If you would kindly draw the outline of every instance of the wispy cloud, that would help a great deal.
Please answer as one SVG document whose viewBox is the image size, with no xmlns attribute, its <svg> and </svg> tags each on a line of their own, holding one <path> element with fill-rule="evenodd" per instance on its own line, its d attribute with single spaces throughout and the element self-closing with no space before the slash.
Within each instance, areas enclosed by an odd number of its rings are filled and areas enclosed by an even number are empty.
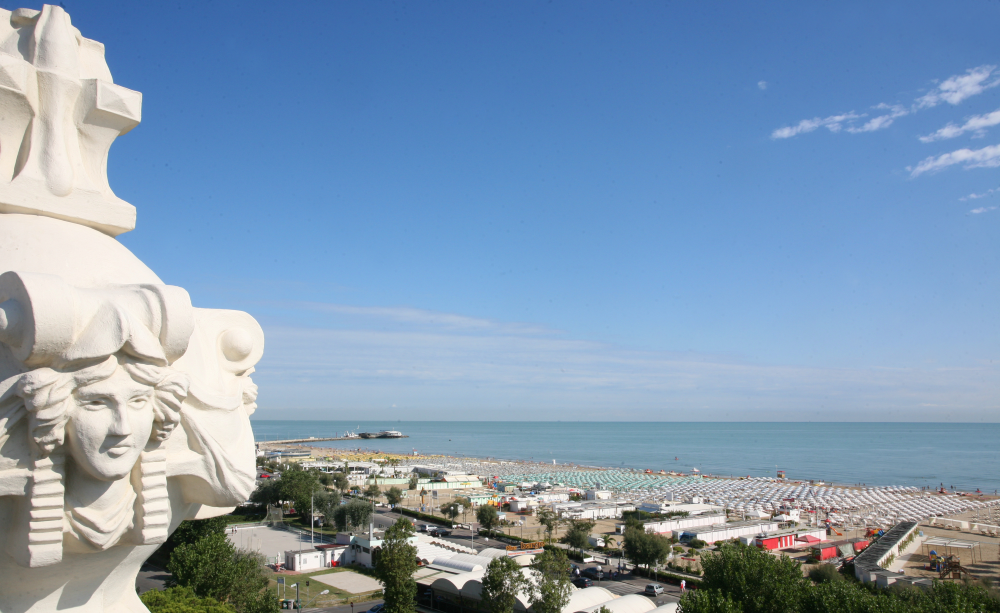
<svg viewBox="0 0 1000 613">
<path fill-rule="evenodd" d="M 987 197 L 999 191 L 1000 191 L 1000 188 L 993 188 L 981 193 L 972 193 L 966 196 L 959 199 L 961 201 L 975 200 Z"/>
<path fill-rule="evenodd" d="M 858 133 L 875 131 L 890 127 L 896 118 L 908 115 L 911 111 L 900 105 L 895 105 L 879 104 L 872 108 L 879 110 L 889 110 L 889 113 L 884 114 L 874 117 L 861 126 L 848 126 L 847 131 L 851 133 Z"/>
<path fill-rule="evenodd" d="M 853 112 L 830 116 L 825 118 L 817 118 L 802 120 L 797 125 L 780 128 L 774 131 L 771 136 L 774 139 L 781 139 L 793 137 L 799 134 L 811 132 L 821 127 L 825 127 L 832 132 L 839 132 L 844 126 L 845 122 L 853 121 L 865 116 L 856 114 Z"/>
<path fill-rule="evenodd" d="M 757 85 L 760 90 L 766 90 L 768 85 L 769 84 L 765 81 L 761 80 L 762 81 L 758 81 Z"/>
<path fill-rule="evenodd" d="M 927 143 L 956 137 L 969 132 L 974 132 L 974 137 L 981 137 L 985 135 L 985 130 L 990 127 L 1000 124 L 1000 109 L 990 113 L 969 117 L 962 126 L 950 122 L 932 134 L 919 137 L 920 141 Z"/>
<path fill-rule="evenodd" d="M 689 352 L 647 351 L 529 330 L 545 330 L 542 326 L 497 322 L 459 315 L 431 320 L 416 316 L 414 325 L 386 330 L 378 321 L 397 321 L 402 312 L 395 307 L 349 311 L 336 307 L 339 312 L 355 319 L 354 327 L 329 329 L 263 321 L 268 347 L 254 377 L 260 386 L 262 411 L 289 408 L 364 411 L 377 410 L 395 417 L 455 419 L 501 411 L 508 419 L 556 418 L 567 415 L 579 418 L 671 419 L 685 417 L 692 406 L 711 407 L 704 415 L 757 416 L 761 405 L 801 417 L 819 405 L 865 408 L 870 419 L 886 416 L 878 410 L 906 408 L 917 410 L 921 403 L 947 404 L 953 408 L 990 406 L 1000 379 L 1000 366 L 941 369 L 880 368 L 831 369 L 755 364 L 730 357 Z M 452 325 L 467 320 L 490 323 L 471 327 Z M 523 333 L 507 333 L 518 326 Z"/>
<path fill-rule="evenodd" d="M 965 169 L 981 167 L 995 167 L 1000 166 L 1000 145 L 994 145 L 975 150 L 965 148 L 936 156 L 929 156 L 914 167 L 907 167 L 913 177 L 929 172 L 935 172 L 954 165 L 964 164 Z"/>
<path fill-rule="evenodd" d="M 981 93 L 987 89 L 1000 85 L 1000 78 L 991 78 L 997 67 L 993 65 L 984 65 L 967 70 L 966 74 L 952 76 L 942 82 L 934 89 L 916 100 L 915 106 L 920 109 L 933 107 L 945 102 L 956 105 L 968 98 Z"/>
<path fill-rule="evenodd" d="M 929 92 L 918 98 L 910 105 L 880 103 L 870 108 L 876 111 L 887 111 L 871 118 L 861 125 L 857 125 L 856 120 L 868 117 L 868 113 L 857 114 L 853 112 L 828 117 L 824 119 L 817 118 L 804 120 L 793 126 L 784 127 L 774 130 L 771 134 L 771 139 L 786 139 L 803 133 L 810 132 L 822 126 L 829 127 L 832 132 L 864 133 L 876 131 L 890 127 L 896 119 L 945 103 L 956 105 L 968 98 L 1000 84 L 1000 79 L 994 74 L 997 67 L 993 65 L 984 65 L 968 70 L 965 74 L 950 76 Z"/>
<path fill-rule="evenodd" d="M 970 214 L 980 214 L 994 210 L 998 208 L 997 206 L 991 206 L 989 207 L 981 207 L 974 209 L 970 210 Z"/>
<path fill-rule="evenodd" d="M 406 325 L 412 329 L 425 328 L 460 330 L 472 333 L 517 334 L 549 335 L 558 334 L 558 331 L 534 325 L 512 322 L 503 322 L 448 313 L 402 306 L 360 306 L 312 302 L 282 302 L 273 304 L 280 307 L 346 316 L 356 321 L 368 321 L 391 322 Z"/>
</svg>

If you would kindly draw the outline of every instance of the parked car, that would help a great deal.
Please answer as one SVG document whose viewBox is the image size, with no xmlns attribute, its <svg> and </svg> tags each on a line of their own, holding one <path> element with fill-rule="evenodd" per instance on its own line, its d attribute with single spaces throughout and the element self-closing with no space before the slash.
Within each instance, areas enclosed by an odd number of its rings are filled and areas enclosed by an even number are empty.
<svg viewBox="0 0 1000 613">
<path fill-rule="evenodd" d="M 595 580 L 601 580 L 605 579 L 606 575 L 600 566 L 595 567 L 591 567 L 583 570 L 582 574 Z"/>
<path fill-rule="evenodd" d="M 384 603 L 379 603 L 381 604 L 377 604 L 368 610 L 368 613 L 382 613 L 382 612 L 385 607 Z"/>
<path fill-rule="evenodd" d="M 443 528 L 436 528 L 433 533 L 433 536 L 442 537 L 446 537 L 451 535 L 453 531 Z"/>
<path fill-rule="evenodd" d="M 421 524 L 416 528 L 421 532 L 431 532 L 429 531 L 436 527 L 430 524 Z"/>
<path fill-rule="evenodd" d="M 657 596 L 663 594 L 665 590 L 663 586 L 655 583 L 645 585 L 644 594 L 652 596 Z"/>
<path fill-rule="evenodd" d="M 594 584 L 592 580 L 588 578 L 584 577 L 578 577 L 571 582 L 577 587 L 582 589 L 594 586 Z"/>
</svg>

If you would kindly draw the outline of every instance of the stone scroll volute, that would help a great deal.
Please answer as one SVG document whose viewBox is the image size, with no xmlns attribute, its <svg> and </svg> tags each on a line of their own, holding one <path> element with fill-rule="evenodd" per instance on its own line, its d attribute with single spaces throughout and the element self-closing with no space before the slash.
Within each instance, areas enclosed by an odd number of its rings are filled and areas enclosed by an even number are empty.
<svg viewBox="0 0 1000 613">
<path fill-rule="evenodd" d="M 107 154 L 115 138 L 137 126 L 141 118 L 141 94 L 113 83 L 101 43 L 84 38 L 61 7 L 45 5 L 42 10 L 0 11 L 0 252 L 0 526 L 0 613 L 64 611 L 145 611 L 133 588 L 141 564 L 182 520 L 223 514 L 247 499 L 254 485 L 254 444 L 249 419 L 258 392 L 250 376 L 264 349 L 263 332 L 255 320 L 243 312 L 195 308 L 186 290 L 167 285 L 113 237 L 135 226 L 135 209 L 112 193 L 106 177 Z"/>
</svg>

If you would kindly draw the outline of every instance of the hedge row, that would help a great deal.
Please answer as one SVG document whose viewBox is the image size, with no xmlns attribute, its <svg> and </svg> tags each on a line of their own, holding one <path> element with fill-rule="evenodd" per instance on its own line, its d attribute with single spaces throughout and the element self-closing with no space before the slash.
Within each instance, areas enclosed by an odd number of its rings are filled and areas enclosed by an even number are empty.
<svg viewBox="0 0 1000 613">
<path fill-rule="evenodd" d="M 420 520 L 450 528 L 453 527 L 451 522 L 445 518 L 439 517 L 409 509 L 400 507 L 397 507 L 392 510 L 400 512 L 400 513 Z"/>
<path fill-rule="evenodd" d="M 640 576 L 664 583 L 669 583 L 673 585 L 679 585 L 680 581 L 685 579 L 687 587 L 695 587 L 700 585 L 701 581 L 699 578 L 694 578 L 687 576 L 675 574 L 663 571 L 653 570 L 652 571 L 636 566 L 632 571 L 634 575 Z"/>
</svg>

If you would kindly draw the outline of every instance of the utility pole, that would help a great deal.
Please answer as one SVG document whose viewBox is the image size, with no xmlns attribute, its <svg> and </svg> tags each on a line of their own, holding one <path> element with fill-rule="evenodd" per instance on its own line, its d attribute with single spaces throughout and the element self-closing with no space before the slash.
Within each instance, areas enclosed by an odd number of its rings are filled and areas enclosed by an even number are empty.
<svg viewBox="0 0 1000 613">
<path fill-rule="evenodd" d="M 315 522 L 314 505 L 314 489 L 311 493 L 311 506 L 310 523 L 310 527 L 311 547 L 315 548 L 314 543 L 314 526 Z"/>
</svg>

